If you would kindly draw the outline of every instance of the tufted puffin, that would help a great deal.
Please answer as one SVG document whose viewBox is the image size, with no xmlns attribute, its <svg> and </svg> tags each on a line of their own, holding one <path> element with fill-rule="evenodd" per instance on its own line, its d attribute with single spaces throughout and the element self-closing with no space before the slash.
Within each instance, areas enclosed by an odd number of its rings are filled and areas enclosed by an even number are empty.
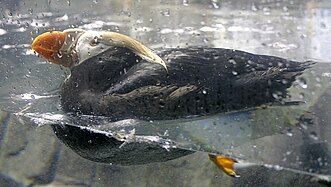
<svg viewBox="0 0 331 187">
<path fill-rule="evenodd" d="M 304 70 L 310 66 L 313 62 L 298 62 L 272 56 L 258 55 L 232 49 L 195 47 L 183 48 L 163 49 L 159 51 L 152 50 L 133 38 L 119 33 L 106 31 L 88 31 L 77 29 L 67 29 L 69 30 L 47 32 L 35 38 L 32 47 L 38 54 L 53 63 L 70 68 L 71 73 L 62 85 L 61 98 L 61 106 L 63 111 L 77 115 L 85 115 L 107 116 L 113 121 L 128 119 L 153 120 L 167 120 L 198 117 L 239 110 L 248 109 L 275 103 L 281 103 L 287 96 L 287 90 Z M 210 159 L 221 169 L 234 178 L 239 176 L 234 170 L 235 159 L 222 156 L 209 154 Z M 78 135 L 77 129 L 71 136 Z M 62 129 L 58 129 L 58 134 Z"/>
</svg>

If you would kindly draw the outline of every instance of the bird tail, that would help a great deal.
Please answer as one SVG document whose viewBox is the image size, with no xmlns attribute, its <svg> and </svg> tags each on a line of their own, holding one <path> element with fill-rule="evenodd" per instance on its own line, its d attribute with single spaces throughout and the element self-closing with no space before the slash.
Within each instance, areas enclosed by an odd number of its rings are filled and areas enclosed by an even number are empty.
<svg viewBox="0 0 331 187">
<path fill-rule="evenodd" d="M 293 69 L 296 71 L 301 72 L 305 70 L 306 69 L 310 68 L 318 62 L 310 61 L 303 61 L 305 62 L 301 62 L 298 66 Z"/>
</svg>

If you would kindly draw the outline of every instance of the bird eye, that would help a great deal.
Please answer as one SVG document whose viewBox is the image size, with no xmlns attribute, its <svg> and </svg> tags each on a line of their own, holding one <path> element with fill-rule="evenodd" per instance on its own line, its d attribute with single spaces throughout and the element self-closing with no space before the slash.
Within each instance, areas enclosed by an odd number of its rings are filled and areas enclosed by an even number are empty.
<svg viewBox="0 0 331 187">
<path fill-rule="evenodd" d="M 96 35 L 94 38 L 90 43 L 91 46 L 95 46 L 100 43 L 98 38 Z"/>
</svg>

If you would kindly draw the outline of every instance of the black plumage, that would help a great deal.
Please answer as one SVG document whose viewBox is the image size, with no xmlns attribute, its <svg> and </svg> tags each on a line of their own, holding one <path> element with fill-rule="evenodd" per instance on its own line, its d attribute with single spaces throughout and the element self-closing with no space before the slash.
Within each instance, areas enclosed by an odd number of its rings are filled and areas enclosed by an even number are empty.
<svg viewBox="0 0 331 187">
<path fill-rule="evenodd" d="M 280 101 L 287 97 L 287 90 L 293 83 L 298 75 L 312 64 L 308 62 L 297 62 L 271 56 L 257 55 L 241 51 L 228 49 L 210 48 L 166 49 L 157 54 L 167 63 L 168 72 L 159 64 L 145 61 L 126 48 L 118 47 L 113 47 L 107 51 L 92 57 L 71 69 L 71 75 L 65 82 L 62 88 L 61 100 L 63 109 L 67 112 L 108 116 L 115 121 L 129 118 L 149 120 L 158 120 L 175 119 L 196 116 L 202 116 L 231 111 L 251 108 Z"/>
</svg>

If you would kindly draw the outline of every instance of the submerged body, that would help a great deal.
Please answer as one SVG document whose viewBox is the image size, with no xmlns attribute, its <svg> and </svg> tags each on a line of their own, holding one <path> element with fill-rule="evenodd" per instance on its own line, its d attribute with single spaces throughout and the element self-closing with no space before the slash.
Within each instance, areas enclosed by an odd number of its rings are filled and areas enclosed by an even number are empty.
<svg viewBox="0 0 331 187">
<path fill-rule="evenodd" d="M 166 49 L 156 53 L 137 41 L 129 37 L 118 33 L 98 31 L 86 31 L 73 29 L 62 32 L 51 32 L 40 35 L 35 40 L 32 46 L 40 55 L 54 63 L 63 65 L 70 68 L 71 74 L 62 85 L 61 98 L 62 109 L 66 112 L 78 116 L 82 114 L 102 116 L 108 116 L 113 122 L 125 119 L 162 120 L 178 119 L 199 116 L 206 116 L 230 111 L 248 109 L 271 104 L 281 104 L 286 103 L 287 89 L 292 86 L 297 77 L 313 63 L 309 62 L 302 63 L 271 56 L 257 55 L 237 50 L 214 48 Z M 159 142 L 141 139 L 128 142 L 115 136 L 107 135 L 68 125 L 57 125 L 53 127 L 58 137 L 66 144 L 82 156 L 90 160 L 109 163 L 129 165 L 164 161 L 173 159 L 193 153 L 193 151 L 180 149 L 175 146 L 170 150 L 160 146 Z M 231 176 L 238 176 L 234 171 L 233 166 L 237 160 L 221 156 L 209 155 L 210 159 L 221 169 Z M 121 148 L 125 142 L 125 149 Z"/>
<path fill-rule="evenodd" d="M 280 101 L 286 97 L 286 89 L 290 87 L 297 76 L 307 67 L 310 63 L 300 63 L 270 56 L 256 55 L 240 51 L 227 49 L 207 48 L 173 49 L 167 49 L 157 54 L 165 61 L 168 71 L 158 64 L 148 63 L 127 49 L 118 47 L 112 49 L 95 56 L 76 66 L 71 69 L 71 76 L 67 79 L 62 88 L 62 105 L 65 111 L 83 114 L 103 115 L 110 117 L 116 121 L 123 119 L 165 120 L 208 115 L 235 110 L 240 110 Z"/>
</svg>

